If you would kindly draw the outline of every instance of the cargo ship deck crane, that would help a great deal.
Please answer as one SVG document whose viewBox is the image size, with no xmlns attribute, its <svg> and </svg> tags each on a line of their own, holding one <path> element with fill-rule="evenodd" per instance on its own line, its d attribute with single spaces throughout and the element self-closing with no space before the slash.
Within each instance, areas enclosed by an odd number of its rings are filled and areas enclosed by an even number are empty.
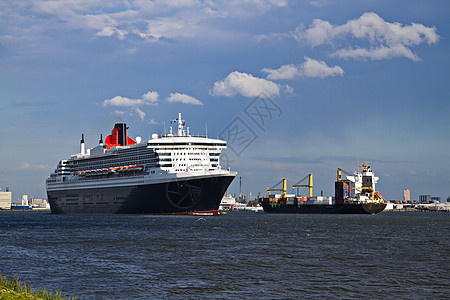
<svg viewBox="0 0 450 300">
<path fill-rule="evenodd" d="M 269 195 L 271 191 L 280 191 L 284 194 L 282 194 L 282 198 L 286 198 L 287 189 L 286 178 L 284 178 L 276 184 L 271 188 L 267 188 L 266 190 L 268 195 Z M 282 189 L 274 188 L 277 186 L 282 183 L 283 188 Z"/>
<path fill-rule="evenodd" d="M 309 198 L 313 197 L 312 196 L 313 182 L 313 177 L 312 173 L 310 173 L 295 184 L 291 187 L 294 189 L 296 187 L 308 187 L 309 189 Z M 308 177 L 309 179 L 308 184 L 299 184 L 301 183 L 307 179 Z"/>
<path fill-rule="evenodd" d="M 346 174 L 347 175 L 352 176 L 354 175 L 350 173 L 345 171 L 346 170 L 343 170 L 339 168 L 337 170 L 337 181 L 342 181 L 349 182 L 349 180 L 347 179 L 342 179 L 342 172 Z"/>
</svg>

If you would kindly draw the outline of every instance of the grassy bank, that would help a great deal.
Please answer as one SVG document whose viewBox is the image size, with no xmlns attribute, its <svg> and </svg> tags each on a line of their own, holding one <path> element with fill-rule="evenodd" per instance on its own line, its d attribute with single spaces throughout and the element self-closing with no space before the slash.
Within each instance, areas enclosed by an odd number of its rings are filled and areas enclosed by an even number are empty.
<svg viewBox="0 0 450 300">
<path fill-rule="evenodd" d="M 45 290 L 32 291 L 30 285 L 26 283 L 21 283 L 17 277 L 10 279 L 5 278 L 0 273 L 0 300 L 14 300 L 18 299 L 22 300 L 42 300 L 40 299 L 49 300 L 77 299 L 74 297 L 66 298 L 61 296 L 60 292 L 56 291 L 52 293 L 44 289 Z"/>
</svg>

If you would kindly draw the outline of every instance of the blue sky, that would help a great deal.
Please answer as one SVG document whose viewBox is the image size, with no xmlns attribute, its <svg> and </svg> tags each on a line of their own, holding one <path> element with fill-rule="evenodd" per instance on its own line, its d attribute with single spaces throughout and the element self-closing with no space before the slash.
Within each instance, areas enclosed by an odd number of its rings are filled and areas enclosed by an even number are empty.
<svg viewBox="0 0 450 300">
<path fill-rule="evenodd" d="M 84 133 L 88 148 L 96 145 L 100 134 L 108 135 L 116 121 L 127 122 L 130 136 L 150 137 L 152 133 L 163 133 L 178 112 L 182 113 L 193 133 L 198 133 L 228 139 L 230 146 L 221 164 L 238 172 L 243 181 L 243 192 L 257 194 L 285 177 L 291 185 L 312 171 L 314 175 L 314 194 L 332 195 L 337 167 L 352 172 L 366 159 L 380 178 L 378 189 L 386 199 L 401 199 L 404 188 L 410 189 L 412 198 L 425 194 L 447 198 L 450 194 L 449 53 L 449 22 L 450 4 L 446 1 L 344 1 L 313 0 L 309 1 L 272 0 L 220 1 L 175 0 L 169 1 L 102 1 L 98 0 L 48 1 L 0 1 L 0 187 L 13 189 L 13 201 L 23 193 L 45 198 L 45 179 L 59 161 L 79 151 L 80 135 Z M 239 192 L 238 177 L 231 186 L 231 192 Z"/>
</svg>

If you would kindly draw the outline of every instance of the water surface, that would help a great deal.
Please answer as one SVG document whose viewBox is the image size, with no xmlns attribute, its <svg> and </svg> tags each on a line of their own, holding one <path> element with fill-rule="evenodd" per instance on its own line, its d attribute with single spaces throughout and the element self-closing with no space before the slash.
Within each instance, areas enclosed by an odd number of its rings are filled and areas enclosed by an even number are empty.
<svg viewBox="0 0 450 300">
<path fill-rule="evenodd" d="M 443 299 L 450 294 L 448 283 L 450 276 L 449 242 L 450 214 L 431 212 L 383 212 L 377 215 L 282 215 L 247 212 L 232 212 L 225 215 L 205 217 L 187 216 L 79 216 L 55 215 L 45 212 L 0 212 L 0 273 L 8 277 L 18 276 L 35 288 L 59 289 L 65 295 L 77 295 L 81 299 L 154 299 L 209 298 L 222 299 L 241 298 L 268 299 L 319 298 L 438 299 Z"/>
</svg>

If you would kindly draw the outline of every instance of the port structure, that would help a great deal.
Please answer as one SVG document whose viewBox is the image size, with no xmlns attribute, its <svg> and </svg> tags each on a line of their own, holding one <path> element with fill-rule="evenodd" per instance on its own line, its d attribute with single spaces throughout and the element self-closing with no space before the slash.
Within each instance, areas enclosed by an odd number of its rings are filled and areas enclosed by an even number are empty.
<svg viewBox="0 0 450 300">
<path fill-rule="evenodd" d="M 313 197 L 312 196 L 313 182 L 313 175 L 314 174 L 310 173 L 300 180 L 295 184 L 291 187 L 294 189 L 296 188 L 294 187 L 308 187 L 309 189 L 309 198 Z M 299 184 L 303 182 L 309 177 L 308 184 Z"/>
<path fill-rule="evenodd" d="M 266 190 L 268 195 L 273 191 L 280 191 L 284 194 L 282 194 L 282 198 L 286 198 L 287 191 L 287 187 L 286 178 L 283 178 L 283 179 L 270 188 L 267 188 Z M 281 184 L 282 182 L 282 189 L 276 188 L 277 186 Z"/>
</svg>

